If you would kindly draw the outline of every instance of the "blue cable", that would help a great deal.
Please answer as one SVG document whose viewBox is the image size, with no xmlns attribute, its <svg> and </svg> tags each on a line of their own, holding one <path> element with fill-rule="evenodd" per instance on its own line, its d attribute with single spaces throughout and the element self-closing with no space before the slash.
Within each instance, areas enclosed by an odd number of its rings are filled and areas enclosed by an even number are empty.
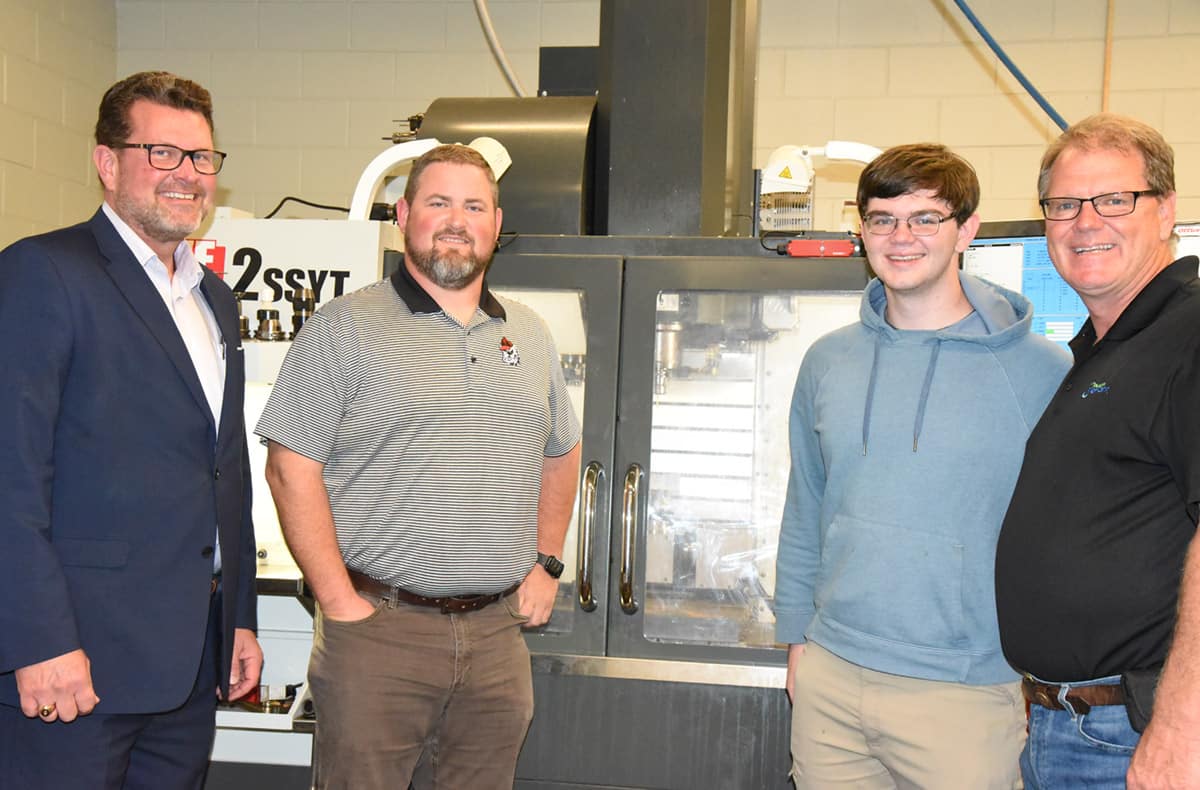
<svg viewBox="0 0 1200 790">
<path fill-rule="evenodd" d="M 954 0 L 956 5 L 1001 61 L 1029 94 L 1038 104 L 1062 130 L 1067 130 L 1068 124 L 1031 83 L 1007 55 L 966 4 L 965 0 Z"/>
</svg>

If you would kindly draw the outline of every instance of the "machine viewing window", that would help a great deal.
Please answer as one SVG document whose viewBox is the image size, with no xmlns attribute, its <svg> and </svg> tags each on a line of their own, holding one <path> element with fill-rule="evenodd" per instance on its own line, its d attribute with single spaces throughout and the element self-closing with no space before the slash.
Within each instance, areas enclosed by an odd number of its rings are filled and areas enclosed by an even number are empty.
<svg viewBox="0 0 1200 790">
<path fill-rule="evenodd" d="M 656 318 L 649 503 L 647 510 L 644 637 L 652 641 L 768 648 L 774 644 L 775 555 L 789 467 L 787 419 L 797 372 L 808 346 L 823 334 L 857 320 L 860 293 L 660 291 Z"/>
</svg>

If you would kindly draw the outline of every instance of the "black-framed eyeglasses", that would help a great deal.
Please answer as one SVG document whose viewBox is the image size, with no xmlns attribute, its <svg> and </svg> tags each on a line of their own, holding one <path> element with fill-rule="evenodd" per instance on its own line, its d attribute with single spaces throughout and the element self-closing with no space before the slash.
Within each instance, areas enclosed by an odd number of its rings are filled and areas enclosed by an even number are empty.
<svg viewBox="0 0 1200 790">
<path fill-rule="evenodd" d="M 116 143 L 108 147 L 116 149 L 142 149 L 146 151 L 149 164 L 157 170 L 171 171 L 180 167 L 185 157 L 190 158 L 197 173 L 211 176 L 219 173 L 227 156 L 225 152 L 209 149 L 186 150 L 170 144 L 127 143 Z"/>
<path fill-rule="evenodd" d="M 1083 203 L 1091 203 L 1096 213 L 1104 217 L 1118 217 L 1132 214 L 1135 210 L 1138 198 L 1144 196 L 1159 196 L 1160 191 L 1148 189 L 1136 191 L 1124 191 L 1101 194 L 1089 198 L 1071 197 L 1050 197 L 1039 201 L 1045 219 L 1053 221 L 1065 221 L 1074 219 L 1081 213 Z"/>
<path fill-rule="evenodd" d="M 906 223 L 911 233 L 915 236 L 932 236 L 938 233 L 942 223 L 954 219 L 950 216 L 943 216 L 933 211 L 916 213 L 903 220 L 890 214 L 880 213 L 869 213 L 863 219 L 863 228 L 872 235 L 885 236 L 891 235 L 902 221 Z"/>
</svg>

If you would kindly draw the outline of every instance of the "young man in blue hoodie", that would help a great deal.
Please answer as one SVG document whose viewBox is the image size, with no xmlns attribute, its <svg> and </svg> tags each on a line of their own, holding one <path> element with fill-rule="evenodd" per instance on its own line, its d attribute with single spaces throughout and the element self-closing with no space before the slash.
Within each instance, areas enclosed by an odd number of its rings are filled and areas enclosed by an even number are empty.
<svg viewBox="0 0 1200 790">
<path fill-rule="evenodd" d="M 916 144 L 891 148 L 866 167 L 859 180 L 857 200 L 868 258 L 877 277 L 864 291 L 859 322 L 821 337 L 807 353 L 798 375 L 790 415 L 791 470 L 779 542 L 776 597 L 777 639 L 789 645 L 787 688 L 793 703 L 792 735 L 793 777 L 798 788 L 919 788 L 951 790 L 1016 787 L 1026 714 L 1016 675 L 1002 656 L 995 610 L 993 572 L 997 535 L 1021 465 L 1025 440 L 1070 364 L 1066 353 L 1044 338 L 1030 334 L 1031 306 L 1025 297 L 959 272 L 957 258 L 978 231 L 979 182 L 971 165 L 941 145 Z"/>
</svg>

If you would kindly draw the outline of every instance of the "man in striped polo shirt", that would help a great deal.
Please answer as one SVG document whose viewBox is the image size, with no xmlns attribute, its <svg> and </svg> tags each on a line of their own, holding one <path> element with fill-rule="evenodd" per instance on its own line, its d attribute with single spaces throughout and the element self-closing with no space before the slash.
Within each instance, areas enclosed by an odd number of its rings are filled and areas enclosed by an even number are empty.
<svg viewBox="0 0 1200 790">
<path fill-rule="evenodd" d="M 569 401 L 556 349 L 543 321 L 527 307 L 492 295 L 483 280 L 502 224 L 496 181 L 484 158 L 466 146 L 438 146 L 414 162 L 397 217 L 405 229 L 405 263 L 392 277 L 326 304 L 293 342 L 256 432 L 269 440 L 268 477 L 286 540 L 320 606 L 308 677 L 319 717 L 317 737 L 318 787 L 363 789 L 404 787 L 509 788 L 533 708 L 530 662 L 519 627 L 546 623 L 554 606 L 562 547 L 577 487 L 580 428 Z"/>
</svg>

